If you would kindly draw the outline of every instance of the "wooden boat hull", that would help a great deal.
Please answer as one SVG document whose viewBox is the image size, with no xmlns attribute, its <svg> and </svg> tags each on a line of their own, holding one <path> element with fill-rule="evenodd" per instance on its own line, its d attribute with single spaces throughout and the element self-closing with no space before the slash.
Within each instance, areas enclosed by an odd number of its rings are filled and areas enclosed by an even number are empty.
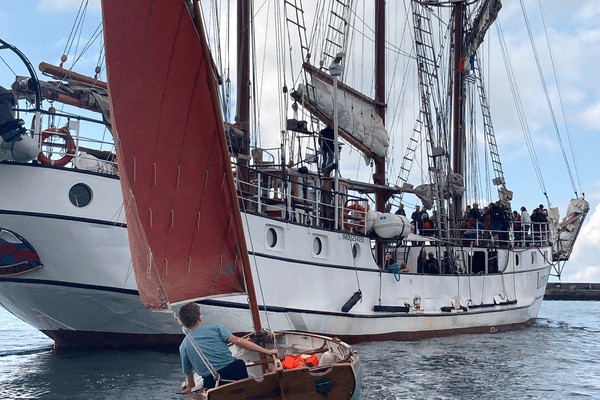
<svg viewBox="0 0 600 400">
<path fill-rule="evenodd" d="M 194 393 L 195 397 L 210 400 L 267 400 L 271 399 L 300 400 L 322 399 L 347 400 L 359 400 L 362 389 L 362 373 L 359 355 L 347 344 L 336 338 L 331 338 L 319 335 L 285 331 L 287 332 L 277 332 L 264 338 L 258 343 L 267 348 L 277 348 L 280 359 L 297 358 L 302 355 L 311 356 L 318 360 L 319 366 L 300 365 L 290 369 L 290 365 L 278 362 L 260 361 L 259 355 L 234 345 L 229 345 L 233 355 L 245 361 L 249 374 L 248 378 L 230 383 L 226 383 L 202 393 Z"/>
<path fill-rule="evenodd" d="M 224 385 L 207 392 L 206 400 L 244 400 L 259 399 L 263 400 L 276 399 L 297 400 L 326 399 L 344 399 L 359 398 L 354 396 L 356 386 L 353 369 L 350 364 L 334 365 L 323 372 L 311 371 L 307 368 L 296 369 L 267 373 L 260 382 L 251 377 L 246 379 Z"/>
</svg>

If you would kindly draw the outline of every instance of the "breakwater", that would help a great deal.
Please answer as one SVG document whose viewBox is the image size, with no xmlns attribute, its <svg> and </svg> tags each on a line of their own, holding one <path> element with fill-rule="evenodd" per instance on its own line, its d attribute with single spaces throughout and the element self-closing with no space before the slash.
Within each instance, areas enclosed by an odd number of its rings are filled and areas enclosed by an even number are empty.
<svg viewBox="0 0 600 400">
<path fill-rule="evenodd" d="M 550 282 L 547 285 L 544 297 L 545 300 L 600 300 L 600 283 L 571 283 L 559 282 L 561 283 Z"/>
</svg>

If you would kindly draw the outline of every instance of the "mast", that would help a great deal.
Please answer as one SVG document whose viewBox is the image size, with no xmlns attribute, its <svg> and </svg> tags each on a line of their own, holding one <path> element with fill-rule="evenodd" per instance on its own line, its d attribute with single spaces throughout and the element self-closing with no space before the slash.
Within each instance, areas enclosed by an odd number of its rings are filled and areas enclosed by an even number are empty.
<svg viewBox="0 0 600 400">
<path fill-rule="evenodd" d="M 243 133 L 241 148 L 241 153 L 237 155 L 237 160 L 240 166 L 237 171 L 239 179 L 238 183 L 239 189 L 243 192 L 247 192 L 251 190 L 249 185 L 250 143 L 250 60 L 250 47 L 251 7 L 250 0 L 238 1 L 237 14 L 237 92 L 235 126 Z"/>
<path fill-rule="evenodd" d="M 464 2 L 460 1 L 453 6 L 453 17 L 454 25 L 453 40 L 454 46 L 453 73 L 453 145 L 452 172 L 457 173 L 464 177 L 464 150 L 465 146 L 464 129 L 464 110 L 465 106 L 464 101 L 463 76 L 463 72 L 459 70 L 459 66 L 464 54 L 463 33 Z M 453 195 L 452 214 L 455 218 L 460 214 L 462 207 L 462 194 Z"/>
<path fill-rule="evenodd" d="M 386 114 L 385 101 L 386 96 L 385 89 L 385 17 L 385 0 L 376 0 L 375 7 L 375 99 L 377 106 L 379 115 L 382 119 L 385 126 L 385 112 Z M 385 157 L 374 156 L 375 160 L 375 173 L 373 177 L 375 184 L 381 185 L 385 185 Z M 376 191 L 376 210 L 380 212 L 384 212 L 386 199 L 384 195 L 381 191 Z"/>
<path fill-rule="evenodd" d="M 385 21 L 386 16 L 385 9 L 385 0 L 376 0 L 375 5 L 375 100 L 379 114 L 385 126 L 385 115 L 386 111 L 385 104 L 386 95 L 385 90 Z M 385 185 L 385 157 L 374 155 L 375 165 L 375 171 L 373 178 L 374 184 L 379 185 Z M 380 190 L 375 190 L 375 210 L 383 213 L 385 210 L 385 204 L 387 200 L 387 196 Z M 384 261 L 384 244 L 377 242 L 376 261 L 380 266 Z"/>
<path fill-rule="evenodd" d="M 237 58 L 238 62 L 237 75 L 237 101 L 236 122 L 240 128 L 247 134 L 249 133 L 250 107 L 249 103 L 250 95 L 250 23 L 251 13 L 250 0 L 242 0 L 238 2 L 237 33 Z M 244 147 L 248 146 L 244 143 Z"/>
<path fill-rule="evenodd" d="M 236 120 L 237 125 L 244 133 L 243 153 L 245 157 L 241 161 L 247 168 L 241 168 L 241 182 L 247 182 L 249 147 L 250 93 L 250 36 L 251 0 L 241 0 L 238 2 L 237 31 L 237 40 L 238 46 L 237 51 L 238 71 L 237 91 L 238 89 Z M 234 213 L 237 227 L 244 274 L 249 300 L 250 309 L 255 332 L 261 331 L 262 329 L 257 300 L 243 228 L 239 203 L 237 200 L 233 202 L 234 206 Z M 234 186 L 233 193 L 237 193 Z"/>
</svg>

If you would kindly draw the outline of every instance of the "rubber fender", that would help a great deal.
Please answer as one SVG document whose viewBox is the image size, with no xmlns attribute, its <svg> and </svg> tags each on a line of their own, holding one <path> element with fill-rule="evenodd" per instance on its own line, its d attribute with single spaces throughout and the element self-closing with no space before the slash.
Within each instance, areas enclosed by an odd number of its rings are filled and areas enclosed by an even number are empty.
<svg viewBox="0 0 600 400">
<path fill-rule="evenodd" d="M 362 299 L 362 292 L 358 289 L 351 297 L 343 306 L 341 310 L 343 312 L 349 312 L 358 301 Z"/>
</svg>

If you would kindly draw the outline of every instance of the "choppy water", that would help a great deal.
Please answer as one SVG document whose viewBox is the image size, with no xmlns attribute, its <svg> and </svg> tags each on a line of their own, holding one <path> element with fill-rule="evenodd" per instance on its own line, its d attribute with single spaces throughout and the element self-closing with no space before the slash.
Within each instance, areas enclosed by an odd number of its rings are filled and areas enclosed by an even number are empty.
<svg viewBox="0 0 600 400">
<path fill-rule="evenodd" d="M 353 346 L 360 353 L 363 364 L 363 398 L 385 400 L 412 399 L 600 399 L 600 302 L 579 302 L 545 301 L 542 306 L 538 320 L 533 326 L 515 332 L 479 335 L 465 335 L 411 342 L 364 343 Z M 0 399 L 185 399 L 176 393 L 182 378 L 178 355 L 146 351 L 54 351 L 50 340 L 0 308 Z"/>
</svg>

